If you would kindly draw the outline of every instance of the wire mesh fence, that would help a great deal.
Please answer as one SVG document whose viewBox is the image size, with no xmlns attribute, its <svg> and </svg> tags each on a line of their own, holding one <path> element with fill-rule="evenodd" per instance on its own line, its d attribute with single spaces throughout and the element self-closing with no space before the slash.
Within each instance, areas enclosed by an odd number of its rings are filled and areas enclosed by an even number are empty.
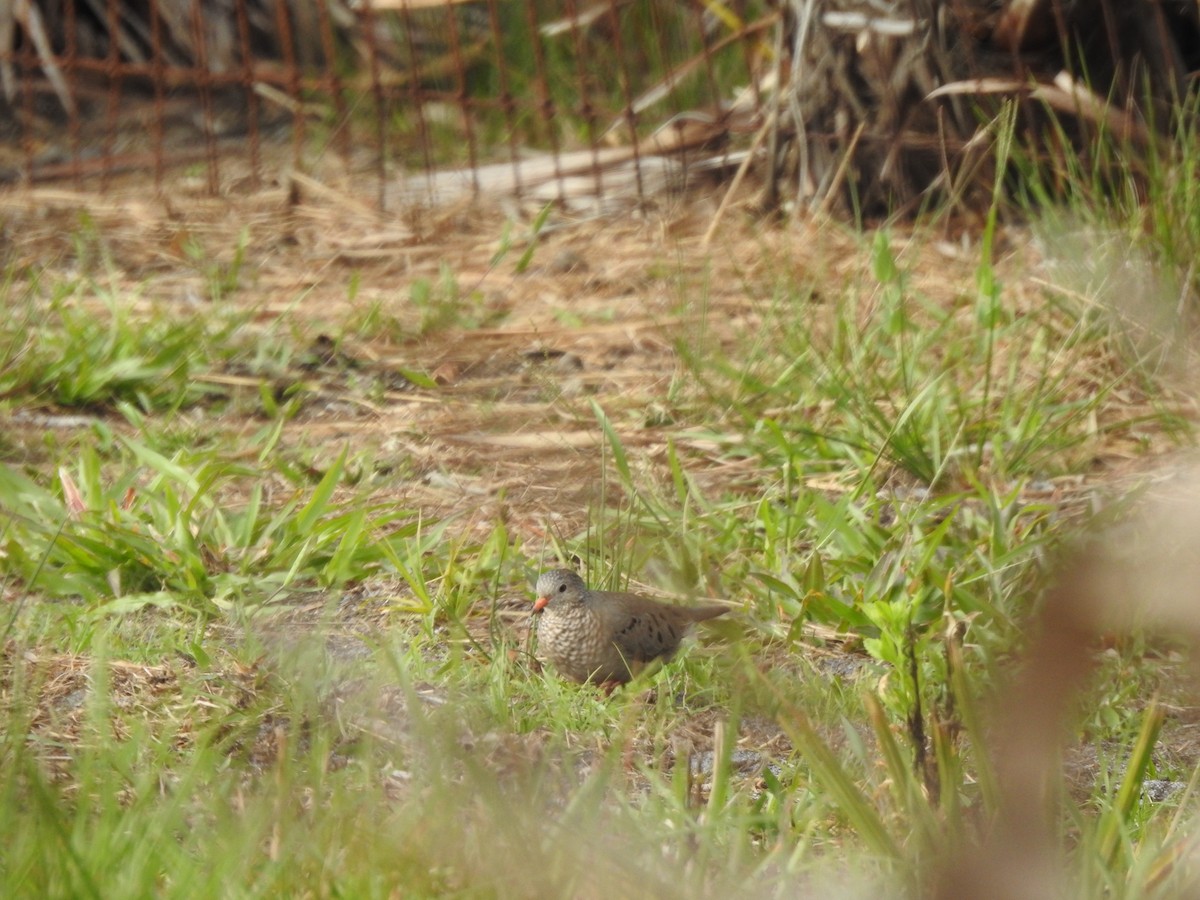
<svg viewBox="0 0 1200 900">
<path fill-rule="evenodd" d="M 0 181 L 2 185 L 61 179 L 105 188 L 118 172 L 147 173 L 161 190 L 167 172 L 187 171 L 214 194 L 278 181 L 279 172 L 310 173 L 334 161 L 385 209 L 492 194 L 598 206 L 659 193 L 711 172 L 728 179 L 755 161 L 763 175 L 765 206 L 780 204 L 780 177 L 807 207 L 874 211 L 916 208 L 932 199 L 991 197 L 990 128 L 1004 104 L 1017 101 L 1034 166 L 1042 155 L 1053 178 L 1055 140 L 1106 128 L 1133 145 L 1144 145 L 1190 90 L 1192 61 L 1200 58 L 1200 5 L 1158 0 L 1071 2 L 1055 0 L 501 0 L 0 0 Z M 1071 119 L 1069 129 L 1046 127 L 1053 116 Z"/>
<path fill-rule="evenodd" d="M 0 179 L 13 183 L 58 179 L 105 184 L 118 171 L 145 170 L 161 187 L 165 172 L 187 166 L 215 193 L 239 184 L 257 185 L 282 166 L 301 171 L 332 156 L 358 174 L 374 178 L 381 205 L 492 189 L 560 196 L 587 181 L 594 196 L 604 195 L 606 180 L 637 191 L 665 173 L 644 160 L 666 150 L 676 155 L 725 140 L 734 117 L 747 121 L 758 105 L 753 91 L 777 15 L 761 4 L 704 5 L 672 2 L 511 0 L 59 0 L 41 3 L 8 0 L 0 5 L 0 77 L 10 116 L 0 131 Z"/>
</svg>

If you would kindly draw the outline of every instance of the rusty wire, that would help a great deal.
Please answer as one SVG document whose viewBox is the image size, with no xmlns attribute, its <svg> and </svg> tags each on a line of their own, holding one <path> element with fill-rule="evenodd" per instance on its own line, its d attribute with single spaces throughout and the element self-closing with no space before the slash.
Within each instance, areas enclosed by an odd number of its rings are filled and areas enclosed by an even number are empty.
<svg viewBox="0 0 1200 900">
<path fill-rule="evenodd" d="M 1032 135 L 1047 104 L 1087 126 L 1113 118 L 1096 112 L 1108 95 L 1135 129 L 1145 133 L 1138 82 L 1144 72 L 1155 103 L 1168 103 L 1186 89 L 1185 49 L 1200 45 L 1200 14 L 1136 0 L 1126 9 L 1106 1 L 1095 20 L 1064 22 L 1068 7 L 1008 3 L 999 18 L 982 16 L 993 5 L 981 0 L 448 0 L 31 0 L 0 5 L 0 34 L 11 34 L 11 46 L 0 46 L 0 186 L 62 179 L 106 191 L 117 174 L 144 172 L 162 192 L 169 172 L 187 171 L 211 194 L 327 172 L 332 162 L 382 209 L 491 192 L 567 205 L 586 193 L 599 201 L 618 191 L 637 202 L 680 180 L 694 163 L 727 170 L 755 156 L 796 183 L 795 197 L 819 209 L 918 206 L 929 189 L 954 184 L 989 96 L 1019 98 Z M 1109 47 L 1108 66 L 1086 61 L 1103 79 L 1078 89 L 1068 35 L 1089 25 L 1099 31 L 1086 47 Z"/>
<path fill-rule="evenodd" d="M 639 163 L 653 128 L 687 111 L 685 95 L 716 108 L 720 91 L 713 41 L 694 34 L 704 10 L 646 9 L 654 0 L 599 0 L 605 8 L 597 17 L 584 0 L 474 0 L 230 0 L 217 16 L 211 0 L 107 0 L 102 4 L 66 0 L 45 5 L 40 22 L 49 34 L 50 55 L 38 49 L 27 22 L 16 23 L 13 47 L 0 47 L 0 62 L 16 72 L 17 91 L 0 101 L 13 121 L 0 134 L 0 145 L 8 145 L 0 183 L 33 183 L 62 178 L 107 190 L 115 174 L 143 170 L 161 192 L 167 172 L 197 165 L 206 192 L 219 195 L 236 178 L 254 188 L 276 177 L 282 155 L 296 171 L 310 171 L 315 157 L 334 155 L 352 171 L 374 177 L 381 206 L 393 182 L 459 168 L 472 192 L 487 189 L 480 176 L 493 163 L 507 164 L 516 196 L 542 183 L 563 200 L 570 176 L 586 175 L 597 196 L 605 191 L 605 150 L 624 145 L 632 157 L 638 194 L 643 190 Z M 669 65 L 705 53 L 703 70 L 689 94 Z M 640 92 L 655 78 L 668 84 L 661 100 L 644 113 L 635 107 Z M 550 160 L 548 173 L 531 180 L 526 166 L 532 153 Z M 580 151 L 590 153 L 591 165 L 566 167 L 561 160 Z M 756 76 L 744 65 L 736 81 L 751 84 Z M 651 76 L 645 68 L 654 57 L 666 66 Z M 648 20 L 656 27 L 642 34 L 630 23 Z M 54 76 L 66 86 L 55 104 Z M 749 48 L 736 48 L 743 62 L 754 58 Z"/>
</svg>

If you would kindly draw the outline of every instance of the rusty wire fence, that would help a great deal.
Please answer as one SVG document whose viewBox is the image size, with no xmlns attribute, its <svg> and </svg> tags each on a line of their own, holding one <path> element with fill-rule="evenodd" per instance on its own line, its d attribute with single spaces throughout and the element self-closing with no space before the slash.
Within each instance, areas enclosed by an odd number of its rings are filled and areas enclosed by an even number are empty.
<svg viewBox="0 0 1200 900">
<path fill-rule="evenodd" d="M 118 174 L 151 181 L 159 191 L 180 171 L 214 195 L 314 176 L 348 176 L 383 209 L 491 195 L 603 207 L 615 197 L 617 206 L 712 176 L 734 185 L 753 162 L 764 177 L 761 205 L 891 216 L 943 203 L 978 209 L 993 197 L 995 141 L 1012 120 L 1029 170 L 1052 182 L 1072 155 L 1087 154 L 1093 135 L 1114 135 L 1125 156 L 1135 157 L 1177 121 L 1194 121 L 1194 73 L 1200 59 L 1200 5 L 1149 0 L 1071 4 L 984 0 L 0 0 L 0 186 L 57 180 L 106 189 Z"/>
<path fill-rule="evenodd" d="M 104 190 L 117 174 L 142 174 L 160 190 L 173 172 L 187 171 L 213 194 L 277 182 L 281 170 L 305 172 L 334 160 L 359 179 L 372 179 L 380 206 L 493 191 L 551 199 L 571 194 L 642 193 L 678 176 L 690 153 L 718 166 L 761 111 L 760 84 L 780 16 L 765 2 L 702 3 L 665 0 L 171 0 L 1 0 L 0 19 L 0 186 L 58 180 Z"/>
</svg>

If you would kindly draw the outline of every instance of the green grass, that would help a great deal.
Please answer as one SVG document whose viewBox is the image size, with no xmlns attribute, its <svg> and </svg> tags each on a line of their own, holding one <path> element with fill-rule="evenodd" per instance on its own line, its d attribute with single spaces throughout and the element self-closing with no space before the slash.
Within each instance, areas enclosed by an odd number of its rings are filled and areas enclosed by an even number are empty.
<svg viewBox="0 0 1200 900">
<path fill-rule="evenodd" d="M 421 341 L 438 332 L 466 339 L 493 321 L 448 268 L 408 288 L 408 306 L 347 304 L 334 340 L 315 337 L 298 312 L 254 331 L 236 288 L 253 244 L 240 238 L 233 265 L 194 264 L 221 300 L 183 317 L 91 282 L 11 269 L 3 290 L 12 314 L 0 327 L 0 413 L 14 425 L 0 442 L 0 892 L 7 896 L 689 896 L 922 893 L 943 860 L 987 832 L 1005 801 L 986 704 L 1004 691 L 1051 566 L 1096 498 L 1060 488 L 1092 475 L 1109 447 L 1154 449 L 1191 436 L 1165 368 L 1109 312 L 1065 289 L 1018 295 L 993 261 L 994 218 L 970 279 L 934 294 L 885 232 L 860 241 L 861 275 L 841 283 L 769 273 L 743 276 L 749 326 L 729 326 L 715 299 L 677 278 L 700 314 L 674 336 L 678 371 L 652 400 L 616 389 L 561 396 L 542 406 L 545 429 L 581 423 L 600 436 L 601 488 L 586 513 L 536 523 L 520 484 L 469 496 L 449 515 L 404 500 L 428 472 L 489 471 L 486 455 L 467 463 L 388 439 L 419 427 L 387 422 L 368 440 L 362 418 L 322 419 L 324 401 L 379 403 L 389 367 L 352 355 L 354 337 L 411 352 L 419 376 Z M 1172 860 L 1194 835 L 1184 804 L 1142 800 L 1139 786 L 1151 773 L 1189 781 L 1193 759 L 1153 753 L 1154 737 L 1170 730 L 1180 679 L 1156 642 L 1138 638 L 1111 648 L 1073 726 L 1093 746 L 1113 748 L 1093 782 L 1079 780 L 1058 824 L 1071 889 L 1079 896 L 1178 896 L 1192 873 Z M 679 594 L 728 597 L 739 609 L 701 632 L 685 654 L 610 697 L 542 670 L 529 655 L 523 619 L 536 571 L 577 554 L 594 586 L 649 582 Z M 34 418 L 82 411 L 85 420 L 66 433 Z M 103 243 L 85 227 L 79 239 L 102 270 Z"/>
</svg>

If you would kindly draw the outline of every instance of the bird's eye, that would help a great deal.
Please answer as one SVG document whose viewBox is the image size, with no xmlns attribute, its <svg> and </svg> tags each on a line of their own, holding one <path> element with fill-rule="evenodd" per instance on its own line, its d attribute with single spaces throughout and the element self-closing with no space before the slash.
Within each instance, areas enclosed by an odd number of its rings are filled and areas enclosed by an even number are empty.
<svg viewBox="0 0 1200 900">
<path fill-rule="evenodd" d="M 558 590 L 560 593 L 565 592 L 566 588 L 567 587 L 565 583 L 564 584 L 560 584 L 560 586 Z"/>
</svg>

